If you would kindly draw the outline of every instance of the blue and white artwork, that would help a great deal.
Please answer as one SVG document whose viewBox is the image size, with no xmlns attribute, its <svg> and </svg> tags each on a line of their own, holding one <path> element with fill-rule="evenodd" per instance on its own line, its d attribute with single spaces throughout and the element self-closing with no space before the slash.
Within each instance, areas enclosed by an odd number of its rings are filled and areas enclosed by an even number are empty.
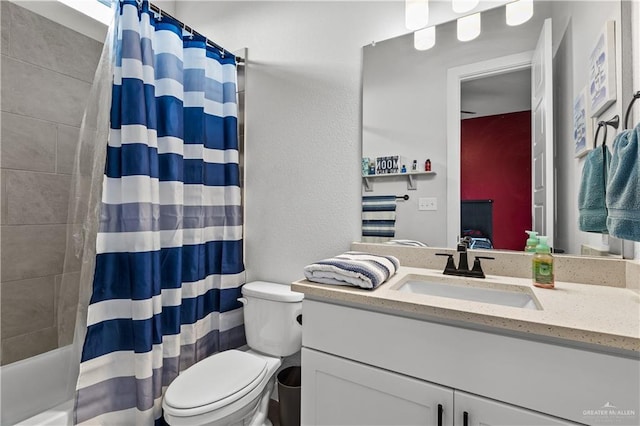
<svg viewBox="0 0 640 426">
<path fill-rule="evenodd" d="M 589 151 L 589 142 L 592 138 L 591 123 L 587 113 L 586 88 L 581 90 L 574 100 L 573 109 L 573 119 L 574 129 L 573 138 L 575 146 L 575 157 L 581 157 Z"/>
<path fill-rule="evenodd" d="M 614 25 L 615 21 L 608 21 L 599 36 L 589 58 L 589 87 L 588 91 L 591 114 L 593 118 L 600 114 L 610 105 L 616 100 L 615 67 L 615 36 Z"/>
</svg>

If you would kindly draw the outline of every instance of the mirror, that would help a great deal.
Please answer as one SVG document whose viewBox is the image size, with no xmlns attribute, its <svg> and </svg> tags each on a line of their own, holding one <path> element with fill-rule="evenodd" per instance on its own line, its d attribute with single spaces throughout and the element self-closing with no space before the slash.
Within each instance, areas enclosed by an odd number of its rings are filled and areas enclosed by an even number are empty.
<svg viewBox="0 0 640 426">
<path fill-rule="evenodd" d="M 605 236 L 578 231 L 577 201 L 580 178 L 584 157 L 575 157 L 573 141 L 573 99 L 589 82 L 588 59 L 598 36 L 608 21 L 615 21 L 616 101 L 596 117 L 587 119 L 589 125 L 622 114 L 632 96 L 630 60 L 623 60 L 621 52 L 631 44 L 630 13 L 622 13 L 629 3 L 620 1 L 534 1 L 534 16 L 525 23 L 514 27 L 506 26 L 504 5 L 481 13 L 482 29 L 480 37 L 468 42 L 457 41 L 455 21 L 436 25 L 436 45 L 427 51 L 416 51 L 411 33 L 365 46 L 363 52 L 362 156 L 371 159 L 384 156 L 398 156 L 398 173 L 403 167 L 411 173 L 415 159 L 416 171 L 424 171 L 426 159 L 430 162 L 431 172 L 411 176 L 393 175 L 378 177 L 363 177 L 363 197 L 389 195 L 410 198 L 396 200 L 395 239 L 416 240 L 435 247 L 452 247 L 463 226 L 459 224 L 461 199 L 493 200 L 493 232 L 501 232 L 509 238 L 492 235 L 496 249 L 523 250 L 526 238 L 525 229 L 513 228 L 506 231 L 498 229 L 517 214 L 525 219 L 519 227 L 532 226 L 535 219 L 530 202 L 505 215 L 500 208 L 513 204 L 489 193 L 468 194 L 468 182 L 481 189 L 488 187 L 531 200 L 530 183 L 514 187 L 512 181 L 525 178 L 499 177 L 485 183 L 483 175 L 511 157 L 515 160 L 518 152 L 504 155 L 486 155 L 479 161 L 471 162 L 460 154 L 460 136 L 452 143 L 451 120 L 457 122 L 462 134 L 483 135 L 486 143 L 496 138 L 495 152 L 505 153 L 516 148 L 503 146 L 516 136 L 510 136 L 505 128 L 497 127 L 497 122 L 520 115 L 520 121 L 511 121 L 511 128 L 522 129 L 522 114 L 531 116 L 532 108 L 522 109 L 521 101 L 504 98 L 495 90 L 505 88 L 520 70 L 529 75 L 531 63 L 499 71 L 462 77 L 456 95 L 451 97 L 451 75 L 499 59 L 532 56 L 546 19 L 551 18 L 553 125 L 552 132 L 555 155 L 551 204 L 541 212 L 548 220 L 556 248 L 572 254 L 611 254 L 620 251 L 620 245 Z M 450 112 L 452 105 L 471 114 Z M 615 132 L 609 131 L 608 143 L 612 143 Z M 528 140 L 521 149 L 532 149 Z M 530 152 L 523 156 L 531 161 Z"/>
</svg>

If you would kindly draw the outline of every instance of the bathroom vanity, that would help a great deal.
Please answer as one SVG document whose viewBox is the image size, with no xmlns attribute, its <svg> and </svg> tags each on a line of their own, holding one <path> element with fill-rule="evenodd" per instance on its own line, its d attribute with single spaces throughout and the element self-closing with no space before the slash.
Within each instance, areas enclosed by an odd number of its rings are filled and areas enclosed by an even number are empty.
<svg viewBox="0 0 640 426">
<path fill-rule="evenodd" d="M 302 394 L 302 425 L 460 425 L 501 424 L 505 425 L 600 424 L 634 425 L 640 423 L 640 298 L 637 292 L 626 288 L 557 281 L 555 290 L 537 289 L 525 278 L 488 275 L 486 280 L 442 276 L 441 271 L 425 268 L 401 267 L 394 277 L 373 291 L 296 281 L 291 289 L 305 293 L 303 305 Z M 436 295 L 431 284 L 451 286 L 454 290 Z"/>
</svg>

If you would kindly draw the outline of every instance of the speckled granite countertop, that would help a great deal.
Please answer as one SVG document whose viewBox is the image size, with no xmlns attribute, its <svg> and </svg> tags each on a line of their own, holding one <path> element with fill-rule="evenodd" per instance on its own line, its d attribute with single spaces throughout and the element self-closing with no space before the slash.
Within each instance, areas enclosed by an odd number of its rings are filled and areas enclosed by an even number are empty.
<svg viewBox="0 0 640 426">
<path fill-rule="evenodd" d="M 303 279 L 292 284 L 292 290 L 304 293 L 309 298 L 348 304 L 363 308 L 368 308 L 410 317 L 466 323 L 478 326 L 560 339 L 590 345 L 596 345 L 640 354 L 640 294 L 629 289 L 564 282 L 556 282 L 556 288 L 551 290 L 534 287 L 530 279 L 488 275 L 486 279 L 465 278 L 444 276 L 441 271 L 409 267 L 400 267 L 396 275 L 373 291 L 352 287 L 318 284 Z M 536 310 L 397 291 L 402 284 L 417 275 L 442 282 L 449 282 L 461 285 L 488 287 L 524 292 L 533 296 L 540 310 Z"/>
</svg>

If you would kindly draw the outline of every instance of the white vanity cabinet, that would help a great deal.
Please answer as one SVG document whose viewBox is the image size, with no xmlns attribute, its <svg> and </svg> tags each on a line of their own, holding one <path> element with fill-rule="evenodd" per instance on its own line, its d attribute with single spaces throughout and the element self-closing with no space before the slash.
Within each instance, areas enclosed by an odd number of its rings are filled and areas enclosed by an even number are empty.
<svg viewBox="0 0 640 426">
<path fill-rule="evenodd" d="M 409 377 L 309 349 L 303 348 L 302 353 L 304 401 L 301 425 L 357 425 L 378 426 L 401 425 L 419 425 L 440 426 L 453 424 L 453 390 Z"/>
<path fill-rule="evenodd" d="M 548 342 L 465 327 L 465 323 L 449 324 L 331 303 L 305 298 L 303 305 L 302 394 L 302 424 L 307 425 L 504 425 L 541 425 L 602 424 L 615 420 L 620 424 L 638 424 L 637 402 L 640 395 L 640 363 L 637 359 Z M 629 417 L 594 417 L 594 412 L 609 405 L 636 411 Z"/>
<path fill-rule="evenodd" d="M 306 389 L 302 425 L 357 425 L 378 426 L 401 425 L 448 426 L 459 425 L 464 426 L 495 425 L 523 426 L 540 425 L 576 425 L 574 423 L 438 385 L 313 350 L 304 348 L 302 354 L 304 385 Z"/>
</svg>

